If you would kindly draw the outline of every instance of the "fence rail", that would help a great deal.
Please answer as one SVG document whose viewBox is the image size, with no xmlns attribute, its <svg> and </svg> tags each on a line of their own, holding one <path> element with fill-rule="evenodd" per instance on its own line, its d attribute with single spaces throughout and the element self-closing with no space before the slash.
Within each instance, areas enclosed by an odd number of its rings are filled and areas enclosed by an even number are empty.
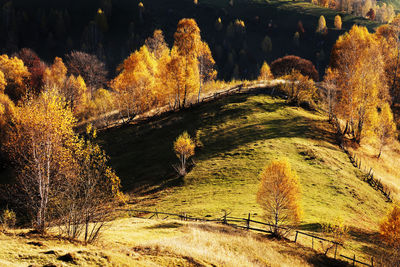
<svg viewBox="0 0 400 267">
<path fill-rule="evenodd" d="M 124 123 L 141 122 L 146 121 L 152 118 L 171 112 L 178 111 L 168 105 L 166 105 L 154 109 L 130 119 L 127 117 L 122 115 L 119 110 L 114 110 L 107 114 L 102 115 L 96 118 L 93 118 L 79 123 L 76 128 L 77 131 L 84 131 L 87 124 L 91 123 L 99 129 L 112 127 L 124 124 Z M 202 97 L 199 102 L 193 101 L 183 108 L 189 108 L 200 104 L 218 99 L 222 97 L 238 93 L 247 93 L 255 89 L 267 88 L 271 88 L 285 82 L 284 80 L 278 80 L 266 81 L 262 80 L 253 82 L 243 83 L 236 85 L 224 88 L 218 91 L 214 92 Z"/>
<path fill-rule="evenodd" d="M 350 160 L 354 167 L 355 167 L 366 173 L 366 175 L 363 180 L 363 181 L 367 182 L 370 186 L 381 193 L 387 200 L 387 202 L 393 202 L 390 189 L 382 183 L 381 179 L 375 177 L 374 173 L 372 168 L 369 168 L 363 164 L 361 159 L 357 157 L 356 153 L 351 153 L 348 149 L 343 146 L 341 146 L 342 150 L 347 154 Z"/>
<path fill-rule="evenodd" d="M 257 232 L 273 234 L 272 230 L 275 226 L 275 225 L 269 223 L 258 221 L 251 219 L 251 214 L 249 213 L 247 218 L 231 217 L 225 212 L 223 216 L 219 218 L 211 219 L 203 217 L 190 216 L 186 213 L 179 213 L 181 214 L 174 213 L 155 211 L 142 210 L 130 209 L 119 209 L 119 211 L 126 211 L 138 213 L 151 214 L 151 216 L 147 219 L 160 218 L 159 215 L 166 215 L 166 217 L 160 219 L 165 220 L 170 217 L 175 217 L 185 221 L 208 222 L 212 222 L 219 223 L 233 227 L 239 229 L 256 231 Z M 332 248 L 335 247 L 334 254 L 334 258 L 337 259 L 337 252 L 338 246 L 344 247 L 343 243 L 328 239 L 315 235 L 301 231 L 295 229 L 295 234 L 293 242 L 297 243 L 300 234 L 311 238 L 312 245 L 312 249 L 314 249 L 314 239 L 324 241 L 332 244 Z M 354 267 L 356 263 L 366 266 L 375 266 L 373 256 L 371 259 L 371 263 L 367 263 L 357 260 L 355 254 L 352 254 L 355 256 L 350 257 L 340 254 L 339 256 L 349 261 Z M 270 227 L 269 230 L 251 226 L 251 223 Z M 276 226 L 278 228 L 286 230 L 291 230 L 289 227 Z M 238 224 L 236 223 L 244 223 L 244 225 Z M 133 216 L 136 217 L 141 218 L 143 217 Z"/>
</svg>

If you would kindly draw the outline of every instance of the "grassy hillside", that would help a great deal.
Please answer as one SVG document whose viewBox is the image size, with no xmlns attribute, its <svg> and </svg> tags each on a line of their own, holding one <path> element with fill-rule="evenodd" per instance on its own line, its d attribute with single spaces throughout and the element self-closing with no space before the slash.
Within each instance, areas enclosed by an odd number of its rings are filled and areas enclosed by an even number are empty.
<svg viewBox="0 0 400 267">
<path fill-rule="evenodd" d="M 0 233 L 0 266 L 19 266 L 142 266 L 259 266 L 328 266 L 346 266 L 345 264 L 331 260 L 309 249 L 288 242 L 276 241 L 262 235 L 239 231 L 218 225 L 189 223 L 178 221 L 160 221 L 137 219 L 120 219 L 111 223 L 103 233 L 101 241 L 93 245 L 85 246 L 81 244 L 55 238 L 44 238 L 36 235 L 28 234 L 24 231 L 16 231 L 6 234 Z"/>
<path fill-rule="evenodd" d="M 353 226 L 374 228 L 386 209 L 385 199 L 360 179 L 362 174 L 352 166 L 347 157 L 334 143 L 331 129 L 324 116 L 306 111 L 300 108 L 288 106 L 285 101 L 262 95 L 244 95 L 234 96 L 185 111 L 163 117 L 148 124 L 127 126 L 108 130 L 100 134 L 101 143 L 111 158 L 111 162 L 121 178 L 125 191 L 147 191 L 139 185 L 165 185 L 165 181 L 174 175 L 172 165 L 178 161 L 172 150 L 172 143 L 179 134 L 186 130 L 193 136 L 197 136 L 202 146 L 196 150 L 195 160 L 196 165 L 179 186 L 171 187 L 155 194 L 156 198 L 139 200 L 138 206 L 163 210 L 202 215 L 218 215 L 224 210 L 231 211 L 233 216 L 244 216 L 251 212 L 257 217 L 261 216 L 261 211 L 254 200 L 258 185 L 258 174 L 266 163 L 274 159 L 286 157 L 298 173 L 301 181 L 304 212 L 303 224 L 311 224 L 330 221 L 339 216 Z"/>
</svg>

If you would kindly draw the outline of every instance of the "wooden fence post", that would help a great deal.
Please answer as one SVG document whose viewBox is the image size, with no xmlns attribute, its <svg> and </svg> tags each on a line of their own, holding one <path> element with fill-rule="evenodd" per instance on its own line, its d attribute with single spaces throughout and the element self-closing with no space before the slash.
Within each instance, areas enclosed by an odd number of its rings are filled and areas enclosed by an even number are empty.
<svg viewBox="0 0 400 267">
<path fill-rule="evenodd" d="M 247 225 L 247 230 L 249 230 L 250 222 L 250 212 L 248 215 L 247 223 L 246 227 Z"/>
<path fill-rule="evenodd" d="M 335 252 L 334 257 L 336 260 L 337 250 L 337 242 L 335 245 Z"/>
<path fill-rule="evenodd" d="M 371 258 L 371 266 L 373 267 L 374 265 L 374 261 L 372 256 Z"/>
<path fill-rule="evenodd" d="M 223 224 L 227 224 L 227 217 L 226 219 L 227 215 L 226 211 L 224 211 L 224 215 Z"/>
<path fill-rule="evenodd" d="M 314 249 L 314 238 L 312 236 L 312 249 Z"/>
<path fill-rule="evenodd" d="M 297 242 L 298 232 L 297 230 L 296 233 L 294 242 L 296 243 Z"/>
<path fill-rule="evenodd" d="M 353 264 L 354 267 L 355 265 L 355 261 L 356 257 L 354 253 Z"/>
</svg>

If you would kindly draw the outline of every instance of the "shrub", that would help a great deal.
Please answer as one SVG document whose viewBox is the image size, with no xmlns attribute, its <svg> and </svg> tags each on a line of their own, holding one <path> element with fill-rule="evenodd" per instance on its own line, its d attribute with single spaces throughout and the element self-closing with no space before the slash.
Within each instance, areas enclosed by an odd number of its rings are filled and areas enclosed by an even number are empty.
<svg viewBox="0 0 400 267">
<path fill-rule="evenodd" d="M 283 76 L 289 74 L 294 69 L 299 71 L 303 75 L 309 77 L 315 81 L 319 81 L 319 75 L 315 67 L 311 61 L 293 55 L 289 55 L 278 59 L 272 62 L 270 66 L 272 72 L 275 77 Z"/>
<path fill-rule="evenodd" d="M 16 215 L 14 211 L 7 209 L 6 209 L 2 212 L 0 220 L 2 225 L 3 229 L 7 229 L 12 228 L 15 226 L 16 222 Z"/>
<path fill-rule="evenodd" d="M 302 106 L 309 108 L 314 108 L 315 105 L 314 100 L 317 90 L 315 86 L 314 81 L 307 76 L 302 75 L 298 70 L 292 70 L 290 74 L 282 77 L 287 82 L 282 85 L 283 91 L 287 94 L 289 103 L 297 105 Z"/>
</svg>

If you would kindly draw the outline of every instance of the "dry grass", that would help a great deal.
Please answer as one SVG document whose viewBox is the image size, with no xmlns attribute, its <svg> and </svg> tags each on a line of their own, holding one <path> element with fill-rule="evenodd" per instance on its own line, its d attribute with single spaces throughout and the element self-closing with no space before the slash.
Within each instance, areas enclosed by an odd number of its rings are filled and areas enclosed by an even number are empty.
<svg viewBox="0 0 400 267">
<path fill-rule="evenodd" d="M 128 218 L 113 221 L 104 233 L 100 241 L 92 245 L 85 246 L 79 243 L 56 238 L 51 236 L 43 237 L 35 235 L 26 234 L 27 230 L 20 230 L 5 234 L 0 234 L 0 266 L 50 265 L 61 266 L 216 266 L 295 266 L 326 265 L 329 260 L 313 251 L 290 242 L 273 240 L 264 236 L 214 224 L 205 224 L 185 222 L 170 220 L 152 220 Z"/>
<path fill-rule="evenodd" d="M 138 247 L 139 250 L 150 251 L 162 254 L 174 253 L 183 257 L 191 258 L 199 264 L 211 266 L 311 266 L 302 256 L 307 255 L 307 251 L 297 248 L 292 243 L 280 242 L 259 237 L 253 234 L 241 231 L 235 231 L 230 228 L 220 226 L 210 225 L 193 224 L 185 226 L 183 230 L 184 234 L 180 236 L 171 238 L 166 238 L 148 242 Z"/>
</svg>

